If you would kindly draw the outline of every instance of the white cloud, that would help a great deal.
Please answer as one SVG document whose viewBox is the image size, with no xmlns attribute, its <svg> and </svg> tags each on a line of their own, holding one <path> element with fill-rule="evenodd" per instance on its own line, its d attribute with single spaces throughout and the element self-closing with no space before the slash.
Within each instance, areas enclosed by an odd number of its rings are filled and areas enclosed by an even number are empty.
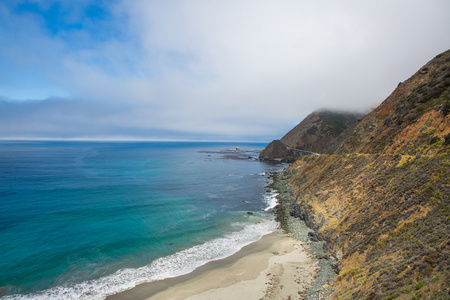
<svg viewBox="0 0 450 300">
<path fill-rule="evenodd" d="M 2 91 L 1 82 L 10 81 L 18 87 L 20 75 L 27 72 L 30 78 L 83 101 L 71 108 L 79 116 L 85 115 L 83 122 L 98 126 L 108 134 L 107 128 L 120 128 L 132 135 L 134 129 L 136 134 L 176 131 L 186 134 L 214 136 L 262 136 L 279 137 L 313 110 L 327 107 L 351 110 L 364 110 L 384 100 L 400 81 L 405 80 L 430 59 L 448 48 L 450 21 L 446 13 L 450 10 L 450 3 L 444 0 L 422 1 L 290 1 L 249 0 L 209 1 L 120 1 L 110 8 L 112 19 L 104 20 L 98 25 L 89 24 L 85 29 L 65 31 L 50 37 L 33 16 L 16 16 L 3 10 L 3 17 L 9 17 L 3 23 L 9 25 L 0 31 L 0 40 L 10 43 L 10 48 L 1 47 L 1 55 L 15 58 L 10 65 L 18 68 L 17 75 L 0 74 L 0 96 Z M 55 127 L 64 130 L 64 120 L 53 120 Z M 94 27 L 104 34 L 98 39 Z M 83 18 L 77 9 L 78 13 L 73 18 Z M 121 107 L 112 112 L 111 107 Z M 95 111 L 95 117 L 87 111 Z M 26 134 L 26 126 L 20 129 Z"/>
</svg>

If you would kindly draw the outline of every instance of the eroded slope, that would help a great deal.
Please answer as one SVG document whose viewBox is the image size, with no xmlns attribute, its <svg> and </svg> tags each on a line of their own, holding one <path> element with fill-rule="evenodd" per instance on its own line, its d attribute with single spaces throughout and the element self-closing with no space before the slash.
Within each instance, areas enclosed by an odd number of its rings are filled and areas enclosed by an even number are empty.
<svg viewBox="0 0 450 300">
<path fill-rule="evenodd" d="M 449 114 L 450 50 L 434 59 L 396 89 L 378 108 L 364 118 L 351 132 L 347 132 L 347 138 L 335 147 L 333 154 L 301 158 L 288 169 L 290 185 L 295 189 L 294 209 L 292 213 L 306 221 L 308 225 L 316 231 L 316 236 L 327 240 L 330 253 L 340 261 L 340 271 L 336 281 L 334 299 L 405 299 L 429 297 L 433 299 L 446 299 L 449 295 L 450 267 L 450 171 L 450 118 Z"/>
</svg>

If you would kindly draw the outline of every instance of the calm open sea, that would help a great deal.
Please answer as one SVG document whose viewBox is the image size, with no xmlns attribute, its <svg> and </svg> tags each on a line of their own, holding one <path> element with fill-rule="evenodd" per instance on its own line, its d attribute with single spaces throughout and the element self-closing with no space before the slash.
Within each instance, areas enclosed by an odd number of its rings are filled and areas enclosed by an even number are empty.
<svg viewBox="0 0 450 300">
<path fill-rule="evenodd" d="M 264 144 L 163 142 L 136 142 L 124 143 L 90 142 L 34 142 L 0 142 L 0 296 L 4 299 L 98 299 L 133 287 L 137 284 L 185 274 L 210 261 L 229 256 L 250 243 L 275 230 L 277 225 L 269 209 L 276 204 L 274 195 L 264 187 L 269 183 L 268 173 L 282 169 L 283 165 L 269 164 L 255 160 Z M 248 211 L 256 213 L 249 216 Z"/>
</svg>

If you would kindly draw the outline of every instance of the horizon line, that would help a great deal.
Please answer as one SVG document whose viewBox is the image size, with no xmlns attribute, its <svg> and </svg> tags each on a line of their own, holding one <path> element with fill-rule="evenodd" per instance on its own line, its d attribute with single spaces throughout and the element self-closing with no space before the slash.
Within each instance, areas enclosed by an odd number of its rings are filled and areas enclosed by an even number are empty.
<svg viewBox="0 0 450 300">
<path fill-rule="evenodd" d="M 207 139 L 203 140 L 199 139 L 157 139 L 131 138 L 4 138 L 0 137 L 0 141 L 12 141 L 45 141 L 52 142 L 50 141 L 61 142 L 199 142 L 210 142 L 233 143 L 270 143 L 270 141 L 241 140 L 235 140 Z"/>
</svg>

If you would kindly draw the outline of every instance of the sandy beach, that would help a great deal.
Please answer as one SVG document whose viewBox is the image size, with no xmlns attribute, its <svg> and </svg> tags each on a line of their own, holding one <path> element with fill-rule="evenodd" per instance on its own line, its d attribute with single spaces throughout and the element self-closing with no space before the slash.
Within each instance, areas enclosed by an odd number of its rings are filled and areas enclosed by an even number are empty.
<svg viewBox="0 0 450 300">
<path fill-rule="evenodd" d="M 107 298 L 111 300 L 140 299 L 187 299 L 192 300 L 209 299 L 303 299 L 304 292 L 312 285 L 318 266 L 304 248 L 301 242 L 280 232 L 275 232 L 264 237 L 259 241 L 245 247 L 233 256 L 217 261 L 211 262 L 186 275 L 161 281 L 142 284 L 133 289 Z"/>
</svg>

